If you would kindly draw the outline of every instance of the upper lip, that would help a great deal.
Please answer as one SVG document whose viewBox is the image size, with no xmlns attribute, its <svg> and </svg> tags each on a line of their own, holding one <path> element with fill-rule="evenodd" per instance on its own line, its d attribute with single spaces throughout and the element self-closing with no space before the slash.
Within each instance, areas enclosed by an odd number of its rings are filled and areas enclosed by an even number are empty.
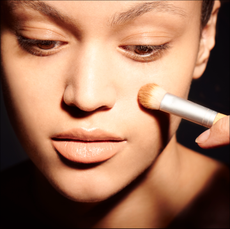
<svg viewBox="0 0 230 229">
<path fill-rule="evenodd" d="M 105 141 L 125 141 L 125 139 L 114 134 L 113 134 L 101 129 L 95 128 L 88 129 L 84 128 L 75 128 L 57 134 L 52 137 L 52 140 L 63 140 L 82 141 L 86 142 Z"/>
</svg>

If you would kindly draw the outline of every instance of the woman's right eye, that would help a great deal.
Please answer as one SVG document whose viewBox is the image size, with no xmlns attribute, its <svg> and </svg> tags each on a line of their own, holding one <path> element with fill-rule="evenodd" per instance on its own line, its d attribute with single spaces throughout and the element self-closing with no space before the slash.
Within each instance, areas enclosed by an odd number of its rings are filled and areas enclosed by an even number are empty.
<svg viewBox="0 0 230 229">
<path fill-rule="evenodd" d="M 18 36 L 17 38 L 20 46 L 22 48 L 26 51 L 33 55 L 38 56 L 48 56 L 56 53 L 60 47 L 64 44 L 66 44 L 66 42 L 57 41 L 49 40 L 42 40 L 32 39 L 26 38 L 22 36 Z"/>
</svg>

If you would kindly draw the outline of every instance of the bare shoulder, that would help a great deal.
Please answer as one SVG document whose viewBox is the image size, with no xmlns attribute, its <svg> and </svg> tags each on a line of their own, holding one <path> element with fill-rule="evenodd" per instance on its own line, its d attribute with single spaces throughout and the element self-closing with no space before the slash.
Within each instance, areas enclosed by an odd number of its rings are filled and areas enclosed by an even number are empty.
<svg viewBox="0 0 230 229">
<path fill-rule="evenodd" d="M 196 174 L 197 173 L 199 173 L 199 176 L 207 176 L 207 178 L 210 176 L 214 178 L 221 177 L 226 179 L 226 182 L 229 182 L 229 167 L 222 163 L 207 156 L 201 154 L 185 147 L 179 144 L 178 143 L 178 148 L 180 152 L 181 157 L 182 157 L 184 162 L 185 162 L 186 167 Z M 221 152 L 221 147 L 220 149 L 220 154 Z"/>
<path fill-rule="evenodd" d="M 185 186 L 189 186 L 187 187 L 187 194 L 191 189 L 192 197 L 188 203 L 173 221 L 169 227 L 170 228 L 187 228 L 189 224 L 189 228 L 229 228 L 229 214 L 229 168 L 225 165 L 217 161 L 193 151 L 182 146 L 179 146 L 183 160 L 185 168 L 184 170 L 188 181 Z M 197 190 L 194 192 L 195 188 Z"/>
<path fill-rule="evenodd" d="M 229 201 L 229 192 L 230 176 L 230 172 L 229 167 L 222 163 L 218 161 L 201 154 L 185 147 L 181 145 L 178 145 L 178 149 L 180 153 L 182 170 L 182 178 L 183 184 L 186 184 L 186 193 L 190 193 L 191 197 L 196 198 L 194 197 L 199 196 L 203 193 L 211 193 L 206 195 L 212 197 L 210 200 L 211 202 L 214 201 L 214 195 L 221 197 L 224 203 L 228 199 Z M 221 154 L 221 148 L 220 151 Z"/>
</svg>

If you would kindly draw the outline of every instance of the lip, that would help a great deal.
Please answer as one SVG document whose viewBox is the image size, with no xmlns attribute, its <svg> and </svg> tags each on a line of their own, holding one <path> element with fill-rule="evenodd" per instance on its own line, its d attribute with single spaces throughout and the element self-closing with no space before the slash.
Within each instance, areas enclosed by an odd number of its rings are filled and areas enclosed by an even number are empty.
<svg viewBox="0 0 230 229">
<path fill-rule="evenodd" d="M 96 163 L 105 161 L 109 159 L 119 152 L 125 147 L 126 141 L 125 139 L 120 137 L 116 135 L 100 129 L 94 128 L 90 129 L 80 128 L 75 128 L 77 129 L 72 129 L 65 132 L 60 133 L 52 137 L 51 140 L 54 148 L 65 158 L 73 162 L 88 164 L 92 163 Z"/>
</svg>

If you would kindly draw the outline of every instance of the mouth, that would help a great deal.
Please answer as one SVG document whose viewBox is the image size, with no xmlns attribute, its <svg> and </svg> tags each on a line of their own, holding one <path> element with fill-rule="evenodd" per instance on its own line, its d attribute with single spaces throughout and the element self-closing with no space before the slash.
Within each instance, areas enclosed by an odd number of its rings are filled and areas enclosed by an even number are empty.
<svg viewBox="0 0 230 229">
<path fill-rule="evenodd" d="M 111 158 L 119 152 L 125 147 L 126 141 L 125 139 L 119 137 L 99 129 L 91 129 L 89 130 L 81 128 L 77 128 L 79 129 L 74 129 L 58 134 L 52 138 L 52 144 L 55 149 L 63 158 L 75 163 L 81 163 L 86 164 L 99 163 L 107 160 Z"/>
</svg>

